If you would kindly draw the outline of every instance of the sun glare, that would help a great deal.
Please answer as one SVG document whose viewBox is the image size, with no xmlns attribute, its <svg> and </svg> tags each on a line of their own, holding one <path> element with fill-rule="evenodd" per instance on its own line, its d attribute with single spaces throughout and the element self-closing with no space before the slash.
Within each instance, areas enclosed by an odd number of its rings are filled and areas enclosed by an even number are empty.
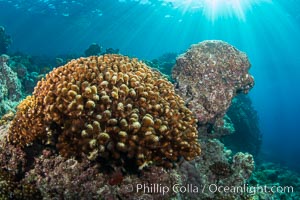
<svg viewBox="0 0 300 200">
<path fill-rule="evenodd" d="M 220 17 L 224 18 L 228 17 L 232 18 L 233 17 L 237 18 L 240 20 L 245 20 L 245 16 L 247 11 L 251 10 L 257 4 L 263 1 L 271 1 L 269 0 L 164 0 L 166 3 L 171 4 L 174 8 L 178 8 L 183 10 L 184 12 L 193 11 L 202 11 L 204 15 L 212 21 Z"/>
</svg>

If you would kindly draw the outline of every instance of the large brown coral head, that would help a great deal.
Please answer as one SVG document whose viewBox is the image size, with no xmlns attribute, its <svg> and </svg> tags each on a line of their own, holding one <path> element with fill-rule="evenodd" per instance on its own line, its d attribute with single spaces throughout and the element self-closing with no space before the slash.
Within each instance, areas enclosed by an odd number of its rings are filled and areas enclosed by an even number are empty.
<svg viewBox="0 0 300 200">
<path fill-rule="evenodd" d="M 96 56 L 74 60 L 61 67 L 55 69 L 47 75 L 45 79 L 41 80 L 37 85 L 32 96 L 24 100 L 20 105 L 16 116 L 10 128 L 9 141 L 17 145 L 25 146 L 35 141 L 39 138 L 50 141 L 55 144 L 61 155 L 81 157 L 82 153 L 87 155 L 90 160 L 101 158 L 111 161 L 118 161 L 132 159 L 136 161 L 137 166 L 141 167 L 150 163 L 163 164 L 169 165 L 183 157 L 189 161 L 200 153 L 200 148 L 197 139 L 196 120 L 190 110 L 184 106 L 184 102 L 175 92 L 172 84 L 162 77 L 160 73 L 152 70 L 140 61 L 119 55 L 105 55 L 97 57 Z"/>
</svg>

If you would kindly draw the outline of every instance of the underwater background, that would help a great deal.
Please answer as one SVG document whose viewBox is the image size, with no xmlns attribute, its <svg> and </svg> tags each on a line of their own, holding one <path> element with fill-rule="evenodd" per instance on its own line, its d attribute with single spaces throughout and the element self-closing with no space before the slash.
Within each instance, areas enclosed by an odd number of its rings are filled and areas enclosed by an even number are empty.
<svg viewBox="0 0 300 200">
<path fill-rule="evenodd" d="M 262 144 L 255 158 L 257 162 L 274 162 L 283 167 L 300 172 L 300 161 L 299 157 L 300 149 L 300 116 L 300 91 L 299 87 L 300 75 L 300 2 L 296 0 L 280 0 L 210 1 L 142 0 L 93 0 L 89 1 L 81 0 L 73 1 L 39 0 L 35 1 L 25 0 L 16 0 L 8 1 L 0 0 L 0 26 L 4 26 L 6 34 L 10 36 L 12 40 L 5 53 L 21 53 L 42 58 L 48 61 L 40 61 L 46 69 L 49 64 L 49 69 L 57 65 L 57 58 L 84 56 L 84 52 L 93 43 L 99 44 L 104 52 L 109 50 L 143 60 L 153 61 L 166 53 L 182 54 L 193 44 L 206 40 L 222 40 L 234 46 L 247 54 L 251 64 L 250 72 L 255 79 L 255 85 L 248 95 L 251 99 L 253 108 L 257 111 Z M 243 151 L 243 149 L 236 149 L 236 151 Z"/>
</svg>

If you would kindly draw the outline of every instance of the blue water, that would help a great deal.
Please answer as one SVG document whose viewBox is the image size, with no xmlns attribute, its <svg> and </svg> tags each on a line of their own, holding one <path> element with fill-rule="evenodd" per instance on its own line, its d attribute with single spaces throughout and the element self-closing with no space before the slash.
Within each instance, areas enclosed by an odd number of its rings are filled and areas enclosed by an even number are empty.
<svg viewBox="0 0 300 200">
<path fill-rule="evenodd" d="M 38 1 L 22 0 L 6 1 L 0 0 L 0 25 L 4 26 L 7 33 L 12 37 L 13 42 L 9 50 L 13 52 L 18 51 L 33 55 L 83 54 L 84 50 L 92 43 L 96 42 L 105 48 L 111 47 L 120 49 L 120 53 L 144 59 L 154 59 L 167 52 L 182 53 L 192 44 L 208 39 L 218 39 L 226 41 L 247 53 L 252 65 L 251 71 L 257 83 L 250 93 L 255 108 L 259 113 L 261 131 L 263 135 L 263 145 L 261 155 L 263 159 L 275 161 L 300 171 L 300 161 L 299 157 L 300 149 L 300 91 L 299 87 L 300 75 L 300 2 L 296 0 L 282 0 L 278 1 L 264 0 L 248 0 L 249 5 L 240 11 L 212 15 L 200 6 L 192 8 L 178 7 L 173 3 L 156 0 L 100 0 L 62 1 L 50 0 Z"/>
</svg>

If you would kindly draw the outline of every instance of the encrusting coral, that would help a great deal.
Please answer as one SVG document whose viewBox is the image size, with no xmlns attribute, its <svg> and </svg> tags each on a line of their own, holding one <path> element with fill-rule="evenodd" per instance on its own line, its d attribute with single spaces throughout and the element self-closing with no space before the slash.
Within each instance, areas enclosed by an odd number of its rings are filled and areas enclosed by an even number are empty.
<svg viewBox="0 0 300 200">
<path fill-rule="evenodd" d="M 91 161 L 100 158 L 124 165 L 127 159 L 135 161 L 137 166 L 141 168 L 148 164 L 153 163 L 169 167 L 181 157 L 190 160 L 200 154 L 200 147 L 197 141 L 198 135 L 196 127 L 196 120 L 190 110 L 184 106 L 184 102 L 175 92 L 172 84 L 162 77 L 160 73 L 151 69 L 143 63 L 138 60 L 119 55 L 106 55 L 98 57 L 95 56 L 73 60 L 65 65 L 55 69 L 47 75 L 45 79 L 39 81 L 32 96 L 27 97 L 18 107 L 17 113 L 10 127 L 8 139 L 13 144 L 24 147 L 37 141 L 41 141 L 49 145 L 55 145 L 63 157 L 81 157 L 83 152 Z"/>
</svg>

